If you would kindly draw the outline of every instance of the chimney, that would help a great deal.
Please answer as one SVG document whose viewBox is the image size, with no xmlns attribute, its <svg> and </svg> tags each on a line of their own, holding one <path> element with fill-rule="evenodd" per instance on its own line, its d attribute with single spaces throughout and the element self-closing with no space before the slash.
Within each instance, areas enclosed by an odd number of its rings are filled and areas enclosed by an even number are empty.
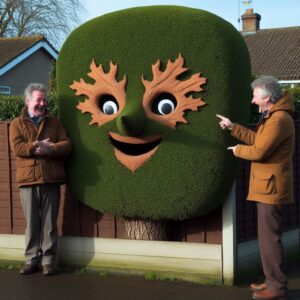
<svg viewBox="0 0 300 300">
<path fill-rule="evenodd" d="M 261 15 L 257 14 L 258 13 L 253 13 L 253 9 L 252 8 L 250 9 L 246 9 L 245 13 L 243 14 L 241 18 L 242 20 L 242 32 L 245 33 L 255 32 L 260 29 L 260 25 Z"/>
</svg>

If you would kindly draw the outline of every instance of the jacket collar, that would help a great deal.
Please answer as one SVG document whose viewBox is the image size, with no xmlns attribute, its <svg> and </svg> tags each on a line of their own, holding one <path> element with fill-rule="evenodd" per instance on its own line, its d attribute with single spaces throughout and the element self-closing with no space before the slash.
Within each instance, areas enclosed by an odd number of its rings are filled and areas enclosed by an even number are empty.
<svg viewBox="0 0 300 300">
<path fill-rule="evenodd" d="M 260 123 L 265 119 L 269 118 L 275 111 L 285 111 L 289 113 L 291 116 L 295 111 L 293 97 L 291 94 L 287 93 L 285 93 L 272 107 L 270 110 L 266 110 L 260 115 L 259 122 Z"/>
<path fill-rule="evenodd" d="M 274 113 L 276 111 L 285 111 L 292 115 L 295 111 L 294 102 L 293 96 L 291 94 L 287 93 L 285 93 L 272 107 L 270 110 L 270 114 Z"/>
</svg>

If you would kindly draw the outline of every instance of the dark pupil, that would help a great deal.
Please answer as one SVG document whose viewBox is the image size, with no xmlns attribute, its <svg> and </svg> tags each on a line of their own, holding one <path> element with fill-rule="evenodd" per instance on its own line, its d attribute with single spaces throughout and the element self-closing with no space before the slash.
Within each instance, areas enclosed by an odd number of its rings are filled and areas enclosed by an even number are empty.
<svg viewBox="0 0 300 300">
<path fill-rule="evenodd" d="M 105 114 L 109 115 L 114 114 L 114 110 L 112 106 L 106 106 L 105 111 L 104 110 Z"/>
<path fill-rule="evenodd" d="M 114 109 L 112 105 L 106 105 L 104 108 L 105 103 L 109 101 L 111 101 L 115 103 L 117 107 L 117 109 L 119 108 L 118 103 L 115 97 L 111 95 L 107 94 L 103 94 L 105 95 L 101 95 L 98 99 L 98 105 L 102 112 L 103 112 L 108 115 L 111 115 L 115 113 Z"/>
<path fill-rule="evenodd" d="M 172 112 L 172 106 L 170 104 L 166 103 L 161 107 L 161 111 L 165 114 L 168 114 Z"/>
<path fill-rule="evenodd" d="M 152 111 L 156 114 L 162 115 L 161 114 L 161 112 L 164 114 L 168 114 L 172 112 L 172 106 L 168 103 L 164 103 L 160 109 L 161 111 L 160 113 L 158 107 L 160 102 L 164 100 L 169 100 L 173 102 L 175 109 L 177 104 L 176 98 L 171 94 L 169 93 L 162 93 L 155 98 L 152 104 Z"/>
</svg>

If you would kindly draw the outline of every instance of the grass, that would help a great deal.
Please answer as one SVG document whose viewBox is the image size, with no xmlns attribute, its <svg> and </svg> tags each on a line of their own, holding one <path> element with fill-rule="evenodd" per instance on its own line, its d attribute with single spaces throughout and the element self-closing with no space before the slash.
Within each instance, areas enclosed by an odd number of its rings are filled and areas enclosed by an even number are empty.
<svg viewBox="0 0 300 300">
<path fill-rule="evenodd" d="M 0 270 L 19 271 L 18 270 L 25 264 L 19 261 L 0 261 Z"/>
<path fill-rule="evenodd" d="M 144 277 L 147 280 L 151 280 L 168 281 L 174 281 L 178 280 L 175 276 L 171 276 L 158 274 L 153 272 L 149 272 L 145 274 Z"/>
</svg>

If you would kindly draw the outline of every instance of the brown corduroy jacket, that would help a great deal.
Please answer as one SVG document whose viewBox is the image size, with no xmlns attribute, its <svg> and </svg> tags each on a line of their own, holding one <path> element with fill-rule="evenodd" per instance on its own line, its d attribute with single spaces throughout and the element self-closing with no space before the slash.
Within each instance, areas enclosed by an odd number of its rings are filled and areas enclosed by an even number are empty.
<svg viewBox="0 0 300 300">
<path fill-rule="evenodd" d="M 292 97 L 288 93 L 276 102 L 258 127 L 256 132 L 248 129 L 237 124 L 234 124 L 231 134 L 248 145 L 237 145 L 235 153 L 235 156 L 251 161 L 251 167 L 249 189 L 247 200 L 256 201 L 269 204 L 288 204 L 294 202 L 293 193 L 293 170 L 292 159 L 294 147 L 295 132 L 293 119 L 291 115 L 295 110 Z"/>
<path fill-rule="evenodd" d="M 51 183 L 63 183 L 65 179 L 64 162 L 63 157 L 67 156 L 71 151 L 71 142 L 67 135 L 66 131 L 57 117 L 52 116 L 48 111 L 37 126 L 33 123 L 28 115 L 27 108 L 23 108 L 21 116 L 13 120 L 10 125 L 10 142 L 13 152 L 16 157 L 16 179 L 19 187 L 38 184 Z M 48 138 L 54 144 L 51 148 L 51 153 L 47 156 L 40 156 L 32 154 L 34 150 L 33 143 L 37 140 L 43 140 Z"/>
</svg>

